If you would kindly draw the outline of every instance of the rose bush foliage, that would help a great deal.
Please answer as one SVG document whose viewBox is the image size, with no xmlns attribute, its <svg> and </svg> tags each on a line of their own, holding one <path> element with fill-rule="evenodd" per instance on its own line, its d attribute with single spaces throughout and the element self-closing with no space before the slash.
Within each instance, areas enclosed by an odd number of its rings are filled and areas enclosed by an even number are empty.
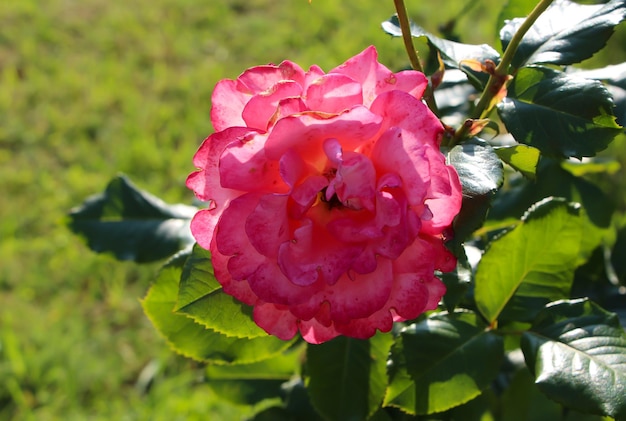
<svg viewBox="0 0 626 421">
<path fill-rule="evenodd" d="M 193 159 L 198 170 L 190 175 L 186 183 L 209 207 L 196 213 L 190 228 L 199 245 L 210 250 L 216 278 L 225 292 L 253 307 L 254 321 L 267 332 L 282 339 L 291 339 L 298 331 L 309 343 L 322 343 L 340 335 L 366 339 L 378 331 L 389 331 L 394 321 L 406 321 L 436 307 L 446 289 L 435 275 L 435 271 L 453 271 L 457 261 L 443 244 L 451 235 L 450 226 L 461 205 L 461 187 L 457 175 L 438 148 L 445 128 L 421 100 L 429 81 L 418 71 L 392 72 L 379 63 L 373 46 L 326 73 L 314 65 L 307 72 L 291 61 L 248 69 L 236 80 L 221 80 L 213 92 L 211 117 L 215 132 L 206 139 Z"/>
</svg>

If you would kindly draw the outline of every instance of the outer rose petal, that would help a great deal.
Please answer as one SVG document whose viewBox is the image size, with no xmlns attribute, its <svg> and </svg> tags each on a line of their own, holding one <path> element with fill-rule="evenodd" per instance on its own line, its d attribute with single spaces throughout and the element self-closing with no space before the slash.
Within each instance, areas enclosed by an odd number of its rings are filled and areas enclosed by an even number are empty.
<svg viewBox="0 0 626 421">
<path fill-rule="evenodd" d="M 291 81 L 281 81 L 269 89 L 253 96 L 245 106 L 242 112 L 242 116 L 247 126 L 265 131 L 271 118 L 276 111 L 281 100 L 300 96 L 302 92 L 302 87 L 298 83 Z"/>
<path fill-rule="evenodd" d="M 329 74 L 321 77 L 314 81 L 308 88 L 306 92 L 306 102 L 309 108 L 313 110 L 330 113 L 339 113 L 352 107 L 363 103 L 363 98 L 361 85 L 350 78 L 339 74 Z"/>
<path fill-rule="evenodd" d="M 268 333 L 277 337 L 283 340 L 289 340 L 293 338 L 298 331 L 297 318 L 289 313 L 287 306 L 279 306 L 267 303 L 262 303 L 255 306 L 253 312 L 253 318 L 258 325 Z"/>
<path fill-rule="evenodd" d="M 411 71 L 396 73 L 395 74 L 377 61 L 378 54 L 374 47 L 370 46 L 361 53 L 348 60 L 343 64 L 332 70 L 328 73 L 338 73 L 348 76 L 363 85 L 363 104 L 369 106 L 379 94 L 392 90 L 405 91 L 416 98 L 421 98 L 426 88 L 428 82 L 425 76 L 421 73 Z"/>
<path fill-rule="evenodd" d="M 251 93 L 245 85 L 238 81 L 232 80 L 222 80 L 215 86 L 212 97 L 211 120 L 215 131 L 221 131 L 230 127 L 245 126 L 245 123 L 242 117 L 242 112 L 247 102 L 251 96 Z"/>
<path fill-rule="evenodd" d="M 207 138 L 202 144 L 194 156 L 193 163 L 200 170 L 193 173 L 187 178 L 187 187 L 193 190 L 196 196 L 201 200 L 206 201 L 210 200 L 214 201 L 216 206 L 220 207 L 224 205 L 226 200 L 237 196 L 238 192 L 222 188 L 219 176 L 219 162 L 222 154 L 228 145 L 234 142 L 240 142 L 248 138 L 256 136 L 256 132 L 243 127 L 236 127 L 227 129 L 223 131 L 215 133 Z"/>
<path fill-rule="evenodd" d="M 279 172 L 279 162 L 272 160 L 268 160 L 265 154 L 264 146 L 266 139 L 266 135 L 257 134 L 247 137 L 241 141 L 231 142 L 224 150 L 219 161 L 219 178 L 222 188 L 244 191 L 252 191 L 284 193 L 288 191 L 288 187 L 283 181 Z"/>
<path fill-rule="evenodd" d="M 252 94 L 257 94 L 270 89 L 275 85 L 281 82 L 290 80 L 295 82 L 304 87 L 305 79 L 305 74 L 301 67 L 294 63 L 289 61 L 283 61 L 279 66 L 273 65 L 257 66 L 247 70 L 239 76 L 238 81 L 247 87 Z"/>
<path fill-rule="evenodd" d="M 442 135 L 444 130 L 443 126 L 437 118 L 427 107 L 423 102 L 402 91 L 389 91 L 378 96 L 371 106 L 371 111 L 383 117 L 382 131 L 392 127 L 402 128 L 407 140 L 415 144 L 424 145 L 431 145 L 438 148 L 441 135 Z"/>
<path fill-rule="evenodd" d="M 228 270 L 228 263 L 229 257 L 220 254 L 214 243 L 211 246 L 211 260 L 214 270 L 214 274 L 222 286 L 225 293 L 234 297 L 245 304 L 253 306 L 259 301 L 258 298 L 251 289 L 248 283 L 244 281 L 237 281 L 233 280 Z"/>
<path fill-rule="evenodd" d="M 332 326 L 325 326 L 314 319 L 306 321 L 302 320 L 299 324 L 299 328 L 303 338 L 306 341 L 313 344 L 319 344 L 330 340 L 342 334 Z"/>
</svg>

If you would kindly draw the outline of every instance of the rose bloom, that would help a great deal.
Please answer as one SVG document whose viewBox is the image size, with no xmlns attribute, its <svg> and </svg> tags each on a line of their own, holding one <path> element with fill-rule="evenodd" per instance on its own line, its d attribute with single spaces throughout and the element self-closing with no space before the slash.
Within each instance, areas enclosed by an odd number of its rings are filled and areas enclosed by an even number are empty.
<svg viewBox="0 0 626 421">
<path fill-rule="evenodd" d="M 305 71 L 290 61 L 248 69 L 235 80 L 221 80 L 213 91 L 211 117 L 215 132 L 204 141 L 193 159 L 198 170 L 190 175 L 186 183 L 202 201 L 209 201 L 209 207 L 196 213 L 190 228 L 198 243 L 211 252 L 215 275 L 226 293 L 253 307 L 254 322 L 267 332 L 287 341 L 299 331 L 309 343 L 321 343 L 340 335 L 366 339 L 378 331 L 389 332 L 394 321 L 406 321 L 436 307 L 446 289 L 434 271 L 451 271 L 457 262 L 442 242 L 461 206 L 461 189 L 458 176 L 438 148 L 444 127 L 420 99 L 428 83 L 423 73 L 412 71 L 392 72 L 377 61 L 376 48 L 370 47 L 326 74 L 316 65 Z"/>
</svg>

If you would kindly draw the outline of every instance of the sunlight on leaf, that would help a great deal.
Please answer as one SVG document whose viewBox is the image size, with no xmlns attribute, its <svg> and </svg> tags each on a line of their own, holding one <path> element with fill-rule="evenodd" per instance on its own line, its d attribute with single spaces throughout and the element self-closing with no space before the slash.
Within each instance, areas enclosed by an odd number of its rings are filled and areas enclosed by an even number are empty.
<svg viewBox="0 0 626 421">
<path fill-rule="evenodd" d="M 288 348 L 293 341 L 284 341 L 268 335 L 251 339 L 231 337 L 204 327 L 185 315 L 175 313 L 179 282 L 188 254 L 180 254 L 163 267 L 157 279 L 142 302 L 143 307 L 148 317 L 159 332 L 176 352 L 193 359 L 221 364 L 237 363 L 242 364 L 257 362 L 278 354 Z"/>
<path fill-rule="evenodd" d="M 548 199 L 533 206 L 522 219 L 522 223 L 492 242 L 479 263 L 476 274 L 475 296 L 477 307 L 489 322 L 494 322 L 506 308 L 505 317 L 520 321 L 525 321 L 546 304 L 551 301 L 568 296 L 578 259 L 582 237 L 582 221 L 577 207 L 562 200 Z"/>
</svg>

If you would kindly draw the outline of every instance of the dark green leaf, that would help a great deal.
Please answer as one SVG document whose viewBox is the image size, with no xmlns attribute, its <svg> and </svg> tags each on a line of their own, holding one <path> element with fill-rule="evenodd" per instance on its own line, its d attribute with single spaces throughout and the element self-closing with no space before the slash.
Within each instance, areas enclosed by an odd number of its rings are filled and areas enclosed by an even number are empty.
<svg viewBox="0 0 626 421">
<path fill-rule="evenodd" d="M 189 228 L 190 221 L 197 210 L 195 207 L 183 205 L 169 205 L 146 192 L 138 189 L 124 176 L 118 176 L 111 181 L 104 192 L 88 199 L 80 206 L 70 211 L 69 227 L 74 232 L 85 237 L 90 248 L 96 252 L 112 252 L 119 260 L 133 260 L 137 262 L 149 262 L 169 257 L 194 243 Z"/>
<path fill-rule="evenodd" d="M 439 276 L 446 286 L 446 293 L 443 298 L 443 302 L 448 312 L 453 312 L 456 307 L 466 295 L 472 280 L 472 269 L 466 255 L 465 249 L 462 245 L 456 252 L 457 261 L 457 265 L 454 271 L 443 273 Z"/>
<path fill-rule="evenodd" d="M 282 388 L 285 395 L 285 407 L 291 416 L 291 421 L 321 421 L 322 418 L 313 407 L 311 403 L 311 398 L 301 377 L 296 377 L 284 384 Z"/>
<path fill-rule="evenodd" d="M 144 310 L 155 327 L 163 336 L 174 350 L 183 355 L 198 360 L 212 362 L 218 364 L 234 363 L 245 364 L 263 360 L 278 354 L 290 346 L 291 342 L 283 341 L 268 335 L 251 339 L 231 337 L 206 328 L 185 315 L 175 313 L 179 282 L 185 262 L 190 254 L 182 254 L 177 256 L 164 266 L 142 302 Z"/>
<path fill-rule="evenodd" d="M 580 62 L 590 57 L 605 46 L 607 41 L 613 33 L 614 27 L 626 18 L 626 5 L 623 0 L 614 0 L 602 5 L 582 5 L 565 0 L 555 0 L 552 4 L 536 21 L 523 38 L 515 54 L 512 64 L 517 69 L 524 64 L 543 63 L 566 65 Z M 503 49 L 506 49 L 513 36 L 526 18 L 516 18 L 507 22 L 500 32 Z"/>
<path fill-rule="evenodd" d="M 606 311 L 588 300 L 573 300 L 553 303 L 546 307 L 538 316 L 530 331 L 524 333 L 522 339 L 522 348 L 528 365 L 535 376 L 535 382 L 541 391 L 550 398 L 566 406 L 580 411 L 607 415 L 619 419 L 626 417 L 626 335 L 615 314 Z"/>
<path fill-rule="evenodd" d="M 497 407 L 497 400 L 493 393 L 490 389 L 486 389 L 479 396 L 460 406 L 453 408 L 445 413 L 451 417 L 446 419 L 452 420 L 475 421 L 480 421 L 493 420 L 497 419 L 494 413 Z"/>
<path fill-rule="evenodd" d="M 529 179 L 534 180 L 538 163 L 540 157 L 540 153 L 538 149 L 525 145 L 517 145 L 513 146 L 501 147 L 495 150 L 496 154 L 506 163 Z"/>
<path fill-rule="evenodd" d="M 479 263 L 476 274 L 475 298 L 478 309 L 490 323 L 495 321 L 507 307 L 506 319 L 526 321 L 548 302 L 568 296 L 579 255 L 582 233 L 582 224 L 578 209 L 562 200 L 551 199 L 540 202 L 531 208 L 523 218 L 523 222 L 491 243 Z"/>
<path fill-rule="evenodd" d="M 537 388 L 534 384 L 534 379 L 531 373 L 525 367 L 515 373 L 509 386 L 502 395 L 502 421 L 553 421 L 561 418 L 562 408 L 560 405 L 548 399 Z"/>
<path fill-rule="evenodd" d="M 368 340 L 361 340 L 344 337 L 338 337 L 328 342 L 318 345 L 308 345 L 307 352 L 307 373 L 308 377 L 307 386 L 314 407 L 328 420 L 347 421 L 352 420 L 357 421 L 366 419 L 380 408 L 387 382 L 386 371 L 387 355 L 393 339 L 391 335 L 379 333 Z"/>
<path fill-rule="evenodd" d="M 480 73 L 474 72 L 461 64 L 466 60 L 474 60 L 483 63 L 488 59 L 496 63 L 500 60 L 499 53 L 487 44 L 475 45 L 458 43 L 437 37 L 423 29 L 423 28 L 411 22 L 411 33 L 413 37 L 423 37 L 427 38 L 430 45 L 438 50 L 445 65 L 450 68 L 460 69 L 464 71 L 476 86 L 483 86 L 489 76 L 485 73 Z M 384 31 L 393 36 L 401 37 L 402 33 L 397 16 L 393 16 L 389 19 L 381 24 Z"/>
<path fill-rule="evenodd" d="M 240 302 L 231 296 L 224 293 L 221 285 L 214 277 L 212 264 L 210 258 L 210 252 L 196 244 L 183 269 L 180 283 L 175 311 L 193 318 L 198 323 L 210 329 L 226 335 L 241 338 L 252 338 L 266 336 L 265 332 L 255 324 L 252 318 L 252 308 Z"/>
<path fill-rule="evenodd" d="M 280 406 L 273 406 L 263 410 L 255 415 L 250 421 L 293 421 L 292 415 L 284 408 Z"/>
<path fill-rule="evenodd" d="M 616 233 L 616 239 L 610 261 L 616 276 L 622 285 L 626 285 L 626 226 L 622 226 Z"/>
<path fill-rule="evenodd" d="M 503 172 L 502 163 L 491 146 L 479 138 L 474 138 L 466 143 L 456 146 L 449 151 L 447 158 L 448 164 L 453 165 L 458 173 L 462 185 L 463 197 L 462 209 L 455 220 L 454 227 L 455 236 L 453 242 L 458 245 L 469 237 L 475 229 L 479 228 L 484 220 L 490 204 L 491 197 L 503 183 Z"/>
<path fill-rule="evenodd" d="M 422 322 L 406 327 L 392 348 L 391 358 L 392 364 L 389 369 L 390 382 L 384 402 L 385 405 L 398 407 L 407 412 L 414 414 L 429 414 L 444 411 L 469 401 L 479 395 L 491 383 L 498 373 L 504 354 L 502 338 L 486 330 L 484 325 L 474 313 L 464 312 L 462 313 L 439 313 Z"/>
<path fill-rule="evenodd" d="M 610 94 L 600 82 L 576 77 L 551 69 L 540 67 L 525 67 L 520 70 L 509 87 L 508 97 L 498 104 L 497 108 L 500 116 L 508 129 L 517 141 L 538 148 L 544 154 L 561 157 L 578 157 L 592 156 L 605 148 L 622 129 L 616 124 L 612 109 L 613 105 Z"/>
</svg>

